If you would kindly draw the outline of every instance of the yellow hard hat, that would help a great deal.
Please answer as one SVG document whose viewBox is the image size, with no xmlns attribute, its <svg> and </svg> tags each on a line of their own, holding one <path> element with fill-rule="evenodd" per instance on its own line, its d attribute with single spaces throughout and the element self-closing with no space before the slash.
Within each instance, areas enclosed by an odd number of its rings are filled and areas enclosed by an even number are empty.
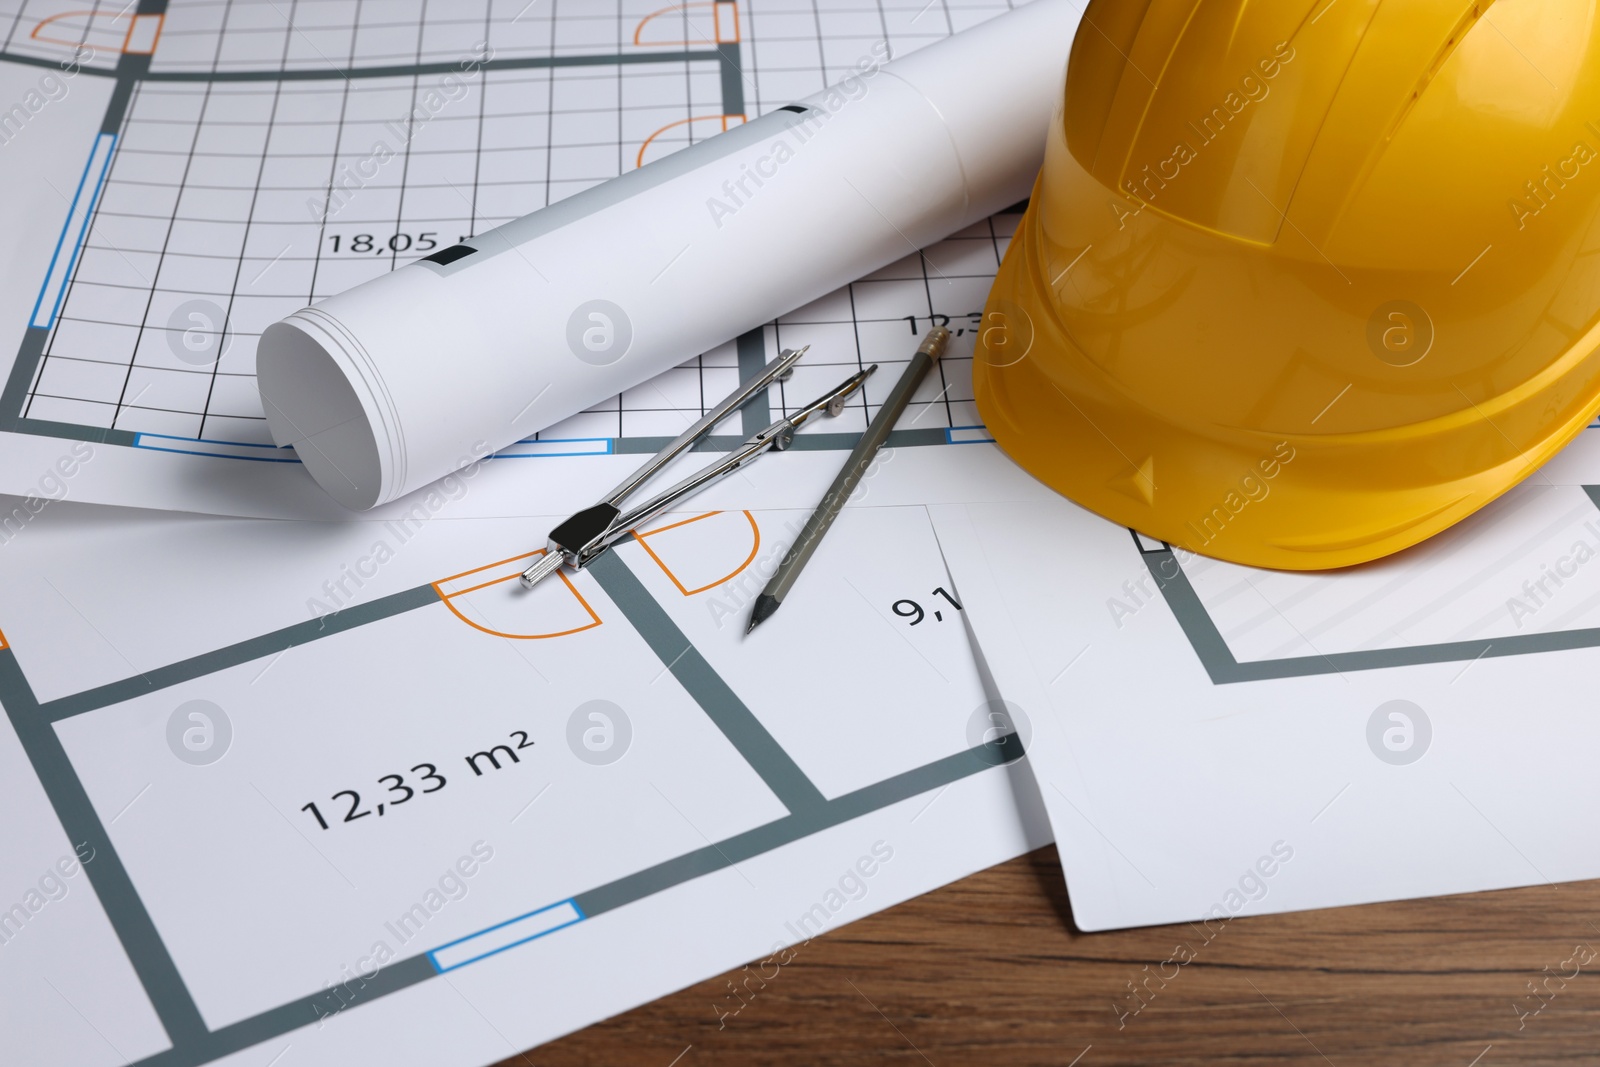
<svg viewBox="0 0 1600 1067">
<path fill-rule="evenodd" d="M 1149 535 L 1227 561 L 1286 569 L 1332 568 L 1384 556 L 1441 531 L 1511 488 L 1581 430 L 1600 404 L 1600 226 L 1600 0 L 1090 0 L 1070 56 L 1063 108 L 1051 126 L 1043 171 L 986 306 L 974 367 L 978 407 L 999 445 L 1039 479 L 1085 507 Z"/>
</svg>

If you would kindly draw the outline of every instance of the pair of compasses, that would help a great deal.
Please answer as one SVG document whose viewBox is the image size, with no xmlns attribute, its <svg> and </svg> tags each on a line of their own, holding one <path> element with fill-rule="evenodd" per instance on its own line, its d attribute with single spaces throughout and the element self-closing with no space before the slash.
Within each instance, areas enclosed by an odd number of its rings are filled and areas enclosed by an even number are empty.
<svg viewBox="0 0 1600 1067">
<path fill-rule="evenodd" d="M 877 369 L 875 364 L 853 375 L 827 393 L 748 438 L 741 445 L 704 468 L 624 513 L 623 502 L 670 462 L 706 435 L 723 419 L 755 397 L 775 381 L 787 381 L 808 347 L 785 352 L 749 379 L 597 503 L 569 517 L 549 533 L 546 554 L 521 574 L 522 585 L 529 589 L 564 565 L 581 571 L 613 545 L 629 536 L 641 523 L 740 469 L 768 451 L 783 451 L 791 445 L 796 430 L 821 411 L 832 417 L 841 413 L 848 397 Z"/>
</svg>

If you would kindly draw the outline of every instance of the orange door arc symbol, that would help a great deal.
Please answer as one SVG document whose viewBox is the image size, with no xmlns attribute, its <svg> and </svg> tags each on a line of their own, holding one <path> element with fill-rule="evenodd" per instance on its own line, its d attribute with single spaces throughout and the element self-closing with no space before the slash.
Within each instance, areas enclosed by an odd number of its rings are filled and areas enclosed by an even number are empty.
<svg viewBox="0 0 1600 1067">
<path fill-rule="evenodd" d="M 545 555 L 545 549 L 493 563 L 431 583 L 443 603 L 459 620 L 480 631 L 498 637 L 529 640 L 549 639 L 577 633 L 602 625 L 602 621 L 564 572 L 557 571 L 566 594 L 555 583 L 547 581 L 531 592 L 513 584 L 534 557 Z M 469 616 L 468 612 L 483 618 L 482 623 Z"/>
<path fill-rule="evenodd" d="M 697 0 L 693 2 L 666 7 L 646 15 L 637 25 L 633 37 L 633 44 L 642 47 L 691 47 L 712 44 L 737 44 L 741 39 L 738 5 L 732 0 Z M 679 34 L 690 36 L 693 40 L 679 39 Z M 668 17 L 676 13 L 683 17 L 675 20 Z M 666 35 L 657 38 L 657 32 Z"/>
<path fill-rule="evenodd" d="M 744 114 L 718 114 L 714 115 L 696 116 L 674 121 L 659 128 L 649 135 L 641 145 L 636 157 L 636 167 L 645 166 L 645 157 L 653 142 L 668 131 L 681 126 L 689 126 L 692 132 L 690 138 L 697 137 L 704 139 L 726 131 L 733 126 L 740 125 L 747 121 Z"/>
<path fill-rule="evenodd" d="M 644 532 L 634 531 L 636 541 L 684 596 L 691 596 L 701 593 L 732 580 L 745 571 L 756 558 L 761 544 L 759 527 L 750 511 L 740 512 L 748 524 L 751 544 L 748 554 L 733 570 L 719 578 L 690 589 L 649 543 L 650 538 L 725 514 L 719 511 L 714 511 Z"/>
<path fill-rule="evenodd" d="M 115 13 L 83 10 L 61 12 L 41 20 L 30 32 L 31 39 L 76 49 L 87 48 L 92 52 L 96 40 L 107 41 L 120 39 L 116 51 L 126 54 L 153 54 L 164 23 L 164 14 L 135 14 L 130 17 L 124 9 Z M 125 29 L 119 24 L 126 21 Z"/>
</svg>

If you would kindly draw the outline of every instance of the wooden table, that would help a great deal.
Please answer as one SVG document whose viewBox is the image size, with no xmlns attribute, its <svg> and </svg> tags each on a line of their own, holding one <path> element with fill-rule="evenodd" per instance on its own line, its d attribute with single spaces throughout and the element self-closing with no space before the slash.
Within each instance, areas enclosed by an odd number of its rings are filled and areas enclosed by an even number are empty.
<svg viewBox="0 0 1600 1067">
<path fill-rule="evenodd" d="M 717 1005 L 727 1006 L 729 974 L 708 981 L 503 1063 L 507 1067 L 614 1064 L 684 1067 L 719 1065 L 1037 1064 L 1122 1065 L 1404 1064 L 1411 1067 L 1600 1062 L 1600 881 L 1230 921 L 1211 935 L 1191 925 L 1085 935 L 1074 930 L 1056 851 L 1046 848 L 815 939 L 719 1030 Z M 1167 963 L 1181 942 L 1195 952 L 1186 964 Z M 1130 983 L 1145 989 L 1137 1014 Z"/>
</svg>

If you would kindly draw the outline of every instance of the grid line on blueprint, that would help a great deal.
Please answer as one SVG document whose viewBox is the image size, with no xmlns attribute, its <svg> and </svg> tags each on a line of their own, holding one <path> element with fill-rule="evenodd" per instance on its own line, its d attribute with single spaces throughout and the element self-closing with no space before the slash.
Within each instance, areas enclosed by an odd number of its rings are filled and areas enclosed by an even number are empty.
<svg viewBox="0 0 1600 1067">
<path fill-rule="evenodd" d="M 656 0 L 589 5 L 572 18 L 568 6 L 478 1 L 295 0 L 287 5 L 255 0 L 173 0 L 147 75 L 133 84 L 81 251 L 49 328 L 19 415 L 46 424 L 247 445 L 270 443 L 254 382 L 254 344 L 267 325 L 300 308 L 825 87 L 888 39 L 891 54 L 902 54 L 1012 6 L 1003 0 L 965 4 L 710 1 L 664 10 Z M 957 343 L 914 399 L 905 427 L 935 431 L 978 426 L 970 380 L 971 333 L 1016 218 L 1001 215 L 769 324 L 760 335 L 768 360 L 784 347 L 812 344 L 812 353 L 773 401 L 790 411 L 866 362 L 884 365 L 842 417 L 815 428 L 830 434 L 860 432 L 930 322 L 949 322 Z M 734 387 L 741 372 L 739 349 L 731 342 L 535 436 L 542 440 L 599 439 L 618 447 L 673 436 Z M 417 66 L 443 59 L 471 67 L 458 78 Z M 13 39 L 34 15 L 27 3 L 8 31 Z M 90 16 L 72 24 L 83 34 L 106 33 Z"/>
<path fill-rule="evenodd" d="M 972 353 L 984 301 L 1020 216 L 1004 214 L 988 219 L 783 317 L 768 328 L 769 349 L 814 346 L 788 382 L 780 383 L 778 400 L 786 413 L 800 407 L 853 370 L 874 362 L 881 366 L 839 418 L 826 421 L 831 432 L 861 432 L 908 363 L 921 335 L 934 323 L 948 326 L 952 333 L 950 347 L 915 393 L 899 425 L 901 429 L 947 429 L 979 426 L 971 379 Z"/>
<path fill-rule="evenodd" d="M 95 246 L 93 221 L 89 238 L 71 278 L 24 411 L 24 416 L 94 426 L 115 427 L 117 412 L 145 410 L 160 418 L 179 413 L 158 406 L 165 394 L 159 394 L 152 404 L 141 409 L 137 404 L 156 383 L 136 380 L 134 359 L 116 359 L 117 348 L 89 344 L 57 354 L 54 346 L 66 322 L 87 330 L 122 328 L 134 354 L 138 352 L 147 326 L 151 302 L 159 282 L 159 268 L 171 239 L 171 225 L 163 231 L 160 252 L 153 258 L 134 249 L 131 254 L 113 245 Z M 90 256 L 114 255 L 132 278 L 117 283 L 116 300 L 104 303 L 79 299 L 80 291 L 94 293 L 99 285 L 85 276 Z M 183 153 L 183 181 L 193 163 L 199 130 L 197 126 Z M 125 152 L 113 152 L 107 174 L 107 183 L 114 179 L 127 156 Z M 117 133 L 119 144 L 126 144 L 127 118 Z M 107 419 L 106 402 L 113 389 L 117 395 Z M 153 273 L 141 268 L 139 260 L 156 269 Z M 143 86 L 134 86 L 135 99 Z M 106 203 L 102 197 L 97 213 Z M 136 387 L 130 398 L 129 385 Z M 209 84 L 202 89 L 209 96 Z"/>
<path fill-rule="evenodd" d="M 346 79 L 339 88 L 338 118 L 336 122 L 335 145 L 342 141 L 348 112 L 352 83 Z M 339 157 L 336 152 L 327 162 L 327 178 L 321 195 L 325 202 L 331 203 L 338 171 Z M 309 285 L 310 292 L 318 292 L 318 276 L 321 265 L 321 258 L 319 253 L 313 258 L 310 270 Z M 326 229 L 328 217 L 325 211 L 320 218 L 315 248 L 320 252 L 327 234 Z M 353 65 L 355 33 L 351 33 L 350 51 L 345 56 L 347 64 Z M 314 117 L 307 122 L 316 122 Z M 258 281 L 265 274 L 257 276 Z"/>
<path fill-rule="evenodd" d="M 266 167 L 271 134 L 276 122 L 284 84 L 276 81 L 273 85 L 271 109 L 267 121 L 269 134 L 263 138 L 244 223 L 244 232 L 247 242 L 261 202 L 261 183 Z M 221 361 L 217 360 L 210 365 L 208 386 L 201 409 L 203 413 L 198 438 L 205 439 L 213 435 L 231 436 L 224 431 L 220 433 L 207 425 L 214 401 L 219 400 L 217 387 Z M 232 318 L 234 305 L 239 296 L 240 282 L 247 262 L 242 257 L 236 263 L 222 322 L 226 323 Z M 289 38 L 286 36 L 280 62 L 286 65 L 288 58 Z M 227 388 L 237 388 L 238 372 L 230 372 Z M 291 19 L 302 0 L 292 0 L 290 11 Z M 273 264 L 269 264 L 255 279 L 261 279 Z M 221 342 L 226 343 L 227 337 L 225 329 Z"/>
</svg>

